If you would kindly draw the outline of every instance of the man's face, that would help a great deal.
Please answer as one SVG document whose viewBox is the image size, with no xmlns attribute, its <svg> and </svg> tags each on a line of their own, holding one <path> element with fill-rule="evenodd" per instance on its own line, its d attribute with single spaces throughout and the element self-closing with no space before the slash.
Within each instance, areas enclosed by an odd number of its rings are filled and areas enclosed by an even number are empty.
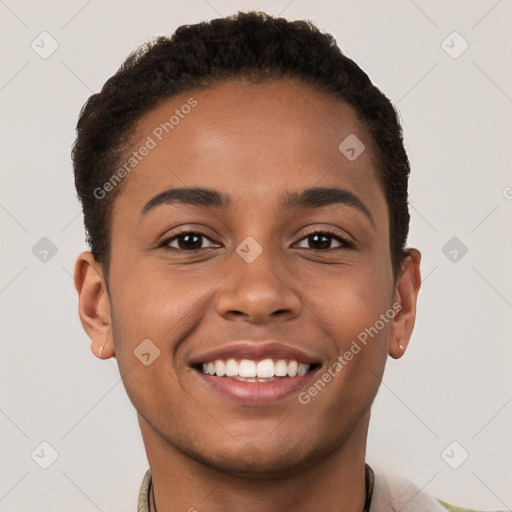
<svg viewBox="0 0 512 512">
<path fill-rule="evenodd" d="M 340 447 L 353 432 L 366 432 L 369 409 L 376 392 L 389 349 L 393 321 L 378 323 L 379 328 L 349 361 L 344 357 L 365 330 L 374 327 L 396 298 L 389 248 L 389 217 L 384 193 L 378 182 L 369 137 L 350 106 L 336 98 L 284 80 L 256 85 L 233 81 L 207 90 L 183 94 L 164 102 L 141 119 L 132 152 L 148 142 L 148 135 L 156 144 L 129 173 L 113 208 L 109 288 L 115 351 L 125 388 L 139 415 L 142 432 L 211 467 L 237 473 L 280 473 L 315 462 Z M 167 190 L 199 186 L 227 197 L 229 204 L 194 204 L 193 199 L 149 202 Z M 258 381 L 203 373 L 216 367 L 220 374 L 229 359 L 230 371 L 250 375 L 261 360 L 260 372 L 287 374 Z M 306 195 L 304 204 L 289 204 L 289 193 L 297 197 L 309 188 L 335 188 L 346 192 L 336 195 L 341 200 L 324 200 L 337 194 Z M 367 147 L 356 159 L 350 158 L 360 150 L 340 152 L 339 144 L 353 134 Z M 180 120 L 167 132 L 157 128 L 179 109 Z M 301 363 L 306 374 L 294 376 L 294 362 Z M 192 97 L 198 102 L 192 109 L 180 109 Z M 310 389 L 323 377 L 325 385 Z M 134 353 L 150 352 L 139 359 Z"/>
</svg>

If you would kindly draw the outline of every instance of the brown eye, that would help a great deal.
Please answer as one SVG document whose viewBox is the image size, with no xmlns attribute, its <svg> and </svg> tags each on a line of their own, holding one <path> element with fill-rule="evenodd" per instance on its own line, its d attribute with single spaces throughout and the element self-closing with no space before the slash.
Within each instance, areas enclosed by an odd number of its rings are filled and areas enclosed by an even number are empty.
<svg viewBox="0 0 512 512">
<path fill-rule="evenodd" d="M 299 244 L 306 244 L 298 247 L 315 250 L 325 250 L 341 248 L 349 248 L 354 247 L 352 243 L 338 234 L 328 232 L 318 231 L 309 234 L 300 241 Z"/>
<path fill-rule="evenodd" d="M 191 232 L 184 232 L 167 239 L 162 244 L 162 246 L 167 248 L 188 251 L 196 251 L 202 249 L 213 247 L 218 247 L 207 237 L 202 233 L 189 231 Z M 208 245 L 202 245 L 205 240 Z"/>
</svg>

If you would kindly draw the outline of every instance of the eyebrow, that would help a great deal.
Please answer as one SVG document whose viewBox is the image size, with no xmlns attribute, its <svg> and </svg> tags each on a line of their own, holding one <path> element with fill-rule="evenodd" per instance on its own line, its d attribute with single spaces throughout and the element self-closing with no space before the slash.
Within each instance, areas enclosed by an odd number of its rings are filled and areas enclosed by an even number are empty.
<svg viewBox="0 0 512 512">
<path fill-rule="evenodd" d="M 303 207 L 317 208 L 336 204 L 340 204 L 350 206 L 360 211 L 370 220 L 371 224 L 375 227 L 374 220 L 369 210 L 358 196 L 351 192 L 345 189 L 326 187 L 312 187 L 299 192 L 295 192 L 289 193 L 283 205 L 284 210 Z"/>
<path fill-rule="evenodd" d="M 199 207 L 204 207 L 217 208 L 226 210 L 231 208 L 233 202 L 230 196 L 222 193 L 213 189 L 198 187 L 185 187 L 181 188 L 174 188 L 168 189 L 154 197 L 146 203 L 141 211 L 141 216 L 145 215 L 157 207 L 164 204 L 170 204 L 179 203 Z"/>
<path fill-rule="evenodd" d="M 375 228 L 374 220 L 370 212 L 361 199 L 353 193 L 345 189 L 328 187 L 312 187 L 299 192 L 288 193 L 281 207 L 285 211 L 296 208 L 318 208 L 338 204 L 349 206 L 361 211 L 370 221 Z M 173 188 L 165 190 L 148 201 L 141 210 L 141 217 L 161 205 L 179 203 L 199 207 L 215 208 L 229 210 L 233 205 L 232 197 L 214 189 L 199 187 L 183 187 L 181 188 Z"/>
</svg>

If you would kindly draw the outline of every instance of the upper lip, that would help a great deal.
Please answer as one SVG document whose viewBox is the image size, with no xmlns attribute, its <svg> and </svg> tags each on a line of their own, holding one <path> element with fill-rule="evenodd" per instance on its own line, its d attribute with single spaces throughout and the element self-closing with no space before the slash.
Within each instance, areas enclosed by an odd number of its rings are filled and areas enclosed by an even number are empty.
<svg viewBox="0 0 512 512">
<path fill-rule="evenodd" d="M 242 340 L 200 354 L 191 358 L 190 363 L 191 366 L 207 362 L 211 362 L 216 360 L 239 359 L 284 359 L 295 360 L 300 363 L 309 364 L 315 364 L 319 362 L 318 359 L 298 348 L 274 341 L 260 341 Z"/>
</svg>

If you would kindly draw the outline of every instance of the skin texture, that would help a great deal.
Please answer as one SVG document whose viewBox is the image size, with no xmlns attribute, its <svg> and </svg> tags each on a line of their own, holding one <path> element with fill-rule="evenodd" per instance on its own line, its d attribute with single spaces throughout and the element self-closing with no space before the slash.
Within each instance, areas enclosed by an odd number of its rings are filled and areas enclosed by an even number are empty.
<svg viewBox="0 0 512 512">
<path fill-rule="evenodd" d="M 116 357 L 126 390 L 136 410 L 152 473 L 157 510 L 271 511 L 299 509 L 361 511 L 364 500 L 364 455 L 371 404 L 377 391 L 388 355 L 402 357 L 413 329 L 420 281 L 420 252 L 410 248 L 399 278 L 393 279 L 389 246 L 389 217 L 384 193 L 378 182 L 369 137 L 349 104 L 301 84 L 282 80 L 253 85 L 234 80 L 205 90 L 183 94 L 161 103 L 138 122 L 136 148 L 193 95 L 198 105 L 173 128 L 126 178 L 114 203 L 108 295 L 101 266 L 88 251 L 79 256 L 74 270 L 81 322 L 91 340 L 91 350 L 98 358 Z M 401 304 L 401 311 L 307 404 L 300 403 L 295 394 L 267 406 L 248 406 L 232 402 L 205 386 L 189 360 L 211 349 L 249 338 L 256 343 L 271 339 L 303 350 L 322 365 L 308 387 L 342 356 L 361 332 L 373 325 L 395 303 Z M 170 187 L 203 186 L 231 195 L 231 210 L 175 204 L 161 205 L 142 217 L 140 212 L 149 200 Z M 358 196 L 372 215 L 373 222 L 356 208 L 342 204 L 285 210 L 281 207 L 284 195 L 310 187 L 339 187 Z M 185 252 L 174 238 L 171 251 L 157 246 L 183 228 L 204 233 L 201 250 Z M 337 147 L 351 133 L 366 144 L 366 149 L 355 161 L 349 161 Z M 160 356 L 147 367 L 134 356 L 134 349 L 147 338 L 159 348 Z M 250 235 L 264 250 L 256 260 L 248 264 L 235 250 Z M 308 236 L 311 228 L 342 235 L 354 244 L 351 249 L 329 237 L 326 250 Z"/>
</svg>

